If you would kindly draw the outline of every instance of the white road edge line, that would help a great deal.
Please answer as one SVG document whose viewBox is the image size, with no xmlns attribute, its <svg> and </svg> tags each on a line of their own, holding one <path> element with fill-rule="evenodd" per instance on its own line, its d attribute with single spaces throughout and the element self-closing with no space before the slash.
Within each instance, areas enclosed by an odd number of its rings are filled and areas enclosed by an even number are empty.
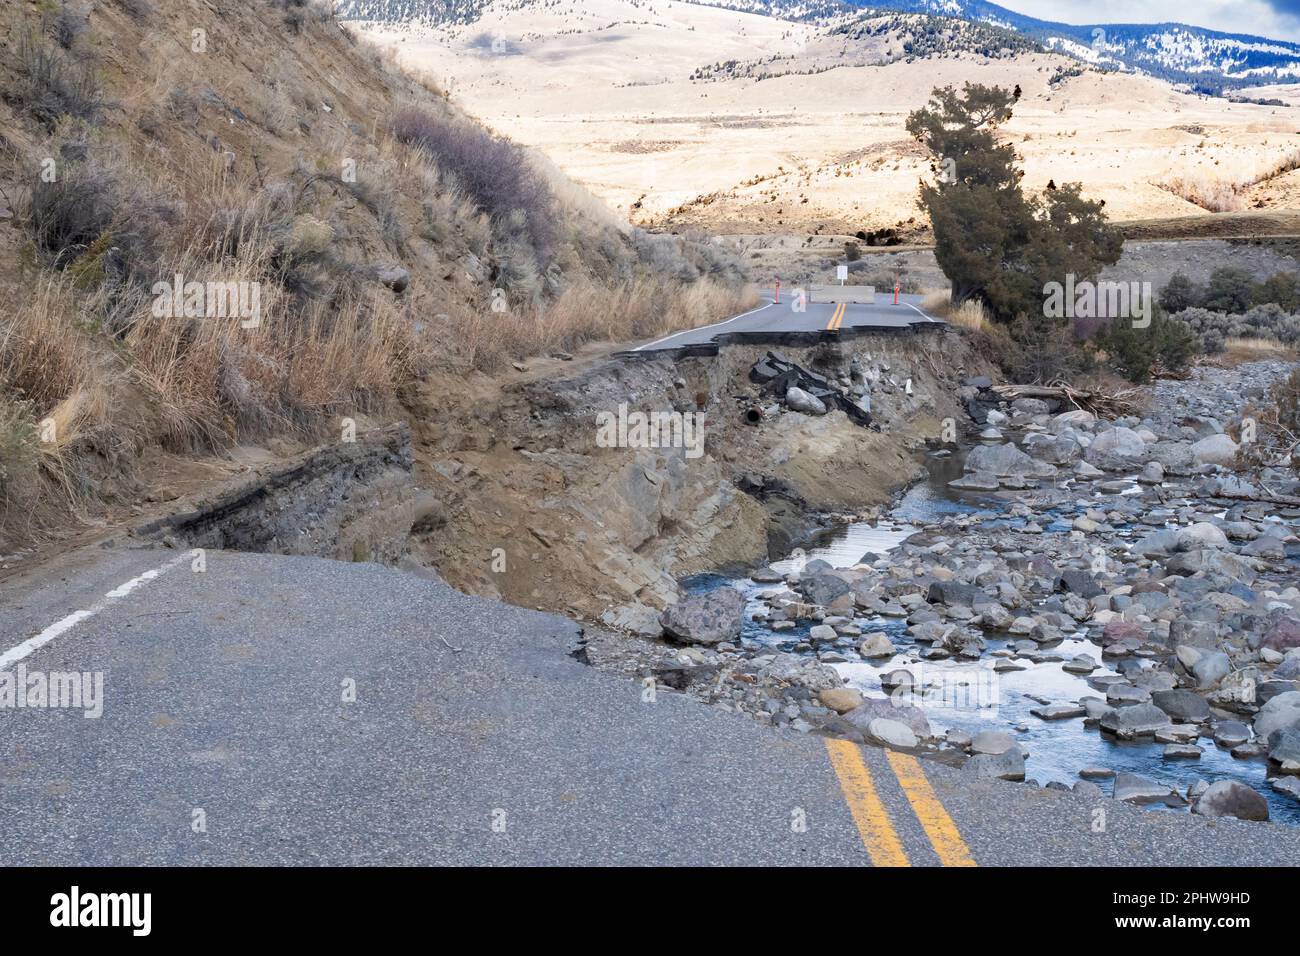
<svg viewBox="0 0 1300 956">
<path fill-rule="evenodd" d="M 903 304 L 914 310 L 929 322 L 937 322 L 941 321 L 929 316 L 913 304 L 905 302 Z"/>
<path fill-rule="evenodd" d="M 683 330 L 650 343 L 640 346 L 632 351 L 636 352 L 657 345 L 684 334 L 702 331 L 708 329 L 725 325 L 775 305 L 775 301 L 769 303 L 723 321 L 696 328 Z"/>
<path fill-rule="evenodd" d="M 108 592 L 103 599 L 87 609 L 75 611 L 26 640 L 0 655 L 0 671 L 19 661 L 84 621 L 103 611 L 131 593 L 139 587 L 171 570 L 191 556 L 187 552 L 160 567 L 148 571 Z"/>
</svg>

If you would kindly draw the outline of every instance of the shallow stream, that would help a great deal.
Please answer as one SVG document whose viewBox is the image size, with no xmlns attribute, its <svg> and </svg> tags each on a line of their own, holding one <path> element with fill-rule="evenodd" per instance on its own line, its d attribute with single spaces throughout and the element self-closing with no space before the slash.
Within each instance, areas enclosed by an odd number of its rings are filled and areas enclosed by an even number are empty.
<svg viewBox="0 0 1300 956">
<path fill-rule="evenodd" d="M 1200 759 L 1163 759 L 1164 743 L 1115 741 L 1084 725 L 1083 718 L 1045 721 L 1029 712 L 1042 704 L 1072 703 L 1084 696 L 1105 697 L 1082 677 L 1065 671 L 1061 664 L 1082 652 L 1102 662 L 1101 646 L 1080 636 L 1041 650 L 1045 660 L 1012 659 L 1021 670 L 991 672 L 997 658 L 989 655 L 1011 643 L 1005 636 L 986 634 L 988 648 L 978 664 L 953 659 L 932 661 L 918 657 L 925 646 L 912 642 L 904 619 L 874 616 L 854 619 L 864 634 L 884 630 L 901 651 L 888 661 L 852 660 L 832 665 L 866 697 L 887 697 L 879 678 L 894 669 L 910 669 L 922 686 L 936 680 L 945 686 L 974 685 L 971 672 L 980 667 L 979 692 L 936 695 L 956 698 L 961 707 L 940 700 L 920 703 L 937 734 L 953 727 L 971 733 L 987 729 L 1010 731 L 1026 752 L 1026 777 L 1044 785 L 1054 780 L 1072 786 L 1084 767 L 1128 771 L 1177 788 L 1183 795 L 1195 780 L 1234 779 L 1253 787 L 1267 799 L 1272 820 L 1300 826 L 1300 803 L 1268 786 L 1264 758 L 1241 760 L 1202 737 Z M 994 495 L 956 491 L 947 482 L 963 474 L 960 456 L 927 458 L 928 476 L 908 490 L 884 520 L 849 524 L 824 533 L 807 548 L 771 565 L 780 572 L 801 570 L 808 560 L 821 559 L 838 568 L 857 565 L 866 553 L 885 555 L 917 530 L 916 525 L 940 520 L 948 513 L 983 514 L 994 521 L 1011 503 Z M 682 583 L 691 591 L 705 591 L 730 584 L 748 597 L 741 645 L 752 651 L 775 650 L 791 651 L 807 640 L 812 621 L 800 621 L 795 629 L 776 632 L 751 616 L 767 607 L 757 595 L 785 585 L 760 584 L 748 579 L 705 573 Z M 1073 515 L 1040 514 L 1036 519 L 1046 532 L 1068 532 Z M 851 659 L 860 638 L 842 638 L 838 650 Z M 1094 781 L 1109 794 L 1112 781 L 1103 779 Z M 1092 676 L 1114 674 L 1104 663 Z"/>
</svg>

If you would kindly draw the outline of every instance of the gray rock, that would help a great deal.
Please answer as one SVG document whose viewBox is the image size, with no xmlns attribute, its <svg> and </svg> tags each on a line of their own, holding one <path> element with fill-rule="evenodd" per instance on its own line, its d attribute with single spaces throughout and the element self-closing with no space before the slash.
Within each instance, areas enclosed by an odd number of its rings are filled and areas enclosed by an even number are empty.
<svg viewBox="0 0 1300 956">
<path fill-rule="evenodd" d="M 1213 739 L 1217 745 L 1227 748 L 1235 747 L 1252 739 L 1250 730 L 1242 721 L 1230 720 L 1221 720 L 1215 724 L 1213 731 Z"/>
<path fill-rule="evenodd" d="M 1082 768 L 1079 772 L 1079 776 L 1085 779 L 1113 779 L 1116 775 L 1114 770 L 1109 768 L 1095 767 Z"/>
<path fill-rule="evenodd" d="M 927 718 L 921 708 L 908 704 L 899 704 L 890 699 L 867 698 L 861 706 L 845 714 L 844 718 L 865 734 L 872 720 L 879 718 L 896 721 L 906 724 L 918 738 L 929 739 L 933 734 Z"/>
<path fill-rule="evenodd" d="M 1017 476 L 1047 476 L 1055 473 L 1055 467 L 1036 460 L 1011 444 L 1001 445 L 979 445 L 969 451 L 965 464 L 966 470 L 972 472 L 986 472 L 1000 477 Z"/>
<path fill-rule="evenodd" d="M 1113 799 L 1141 805 L 1161 803 L 1171 807 L 1185 806 L 1187 801 L 1179 794 L 1168 786 L 1131 773 L 1121 772 L 1116 775 L 1113 791 Z"/>
<path fill-rule="evenodd" d="M 1191 447 L 1192 456 L 1196 465 L 1204 465 L 1209 464 L 1230 467 L 1235 463 L 1238 450 L 1237 444 L 1228 436 L 1224 434 L 1215 434 L 1195 442 Z"/>
<path fill-rule="evenodd" d="M 1144 467 L 1139 477 L 1139 481 L 1148 484 L 1160 484 L 1164 479 L 1165 475 L 1164 466 L 1158 461 L 1150 461 Z"/>
<path fill-rule="evenodd" d="M 1099 723 L 1101 728 L 1121 739 L 1130 739 L 1151 735 L 1169 725 L 1169 717 L 1152 703 L 1139 703 L 1113 709 L 1102 716 Z"/>
<path fill-rule="evenodd" d="M 1061 572 L 1059 583 L 1060 589 L 1087 599 L 1101 595 L 1103 591 L 1098 585 L 1093 574 L 1086 571 L 1072 569 Z"/>
<path fill-rule="evenodd" d="M 1147 557 L 1160 557 L 1175 553 L 1179 546 L 1178 531 L 1174 529 L 1162 529 L 1145 536 L 1133 544 L 1132 549 L 1134 553 Z"/>
<path fill-rule="evenodd" d="M 1182 550 L 1193 550 L 1201 548 L 1226 548 L 1229 544 L 1226 534 L 1216 526 L 1208 522 L 1198 522 L 1187 527 L 1178 529 L 1176 534 L 1178 546 Z"/>
<path fill-rule="evenodd" d="M 892 747 L 904 749 L 914 749 L 918 744 L 918 740 L 916 735 L 908 725 L 896 720 L 885 718 L 875 718 L 869 722 L 864 734 L 871 741 Z"/>
<path fill-rule="evenodd" d="M 1235 781 L 1225 780 L 1212 783 L 1199 797 L 1192 806 L 1192 812 L 1199 815 L 1217 817 L 1231 817 L 1251 821 L 1267 821 L 1269 817 L 1268 804 L 1264 797 L 1252 788 Z"/>
<path fill-rule="evenodd" d="M 1185 744 L 1167 744 L 1164 749 L 1162 756 L 1164 760 L 1179 759 L 1200 759 L 1202 755 L 1201 749 L 1195 745 Z"/>
<path fill-rule="evenodd" d="M 1018 747 L 997 754 L 977 753 L 968 760 L 963 768 L 963 772 L 981 779 L 999 779 L 1015 781 L 1023 781 L 1025 776 L 1024 756 Z"/>
<path fill-rule="evenodd" d="M 1062 703 L 1031 708 L 1031 713 L 1043 720 L 1050 721 L 1069 719 L 1085 716 L 1086 708 L 1082 705 Z"/>
<path fill-rule="evenodd" d="M 1254 732 L 1259 737 L 1267 739 L 1275 731 L 1300 727 L 1300 690 L 1277 694 L 1261 707 L 1254 720 Z"/>
<path fill-rule="evenodd" d="M 1300 802 L 1300 778 L 1292 776 L 1278 777 L 1270 779 L 1270 784 L 1273 789 L 1286 795 Z"/>
<path fill-rule="evenodd" d="M 822 624 L 812 626 L 809 632 L 809 639 L 815 643 L 821 643 L 832 642 L 838 639 L 839 635 L 832 626 Z"/>
<path fill-rule="evenodd" d="M 1201 688 L 1213 687 L 1231 671 L 1231 662 L 1225 653 L 1215 651 L 1205 654 L 1198 659 L 1192 668 L 1192 672 Z"/>
<path fill-rule="evenodd" d="M 1079 674 L 1087 674 L 1097 669 L 1100 665 L 1088 654 L 1079 654 L 1069 660 L 1062 665 L 1062 669 L 1068 673 Z"/>
<path fill-rule="evenodd" d="M 806 571 L 800 580 L 799 589 L 812 603 L 823 606 L 828 606 L 837 598 L 849 592 L 851 588 L 847 581 L 835 574 L 827 573 L 815 573 L 809 576 Z"/>
<path fill-rule="evenodd" d="M 661 622 L 666 636 L 683 643 L 712 644 L 740 639 L 743 621 L 744 597 L 737 589 L 722 587 L 703 594 L 692 595 L 667 608 L 662 614 Z"/>
<path fill-rule="evenodd" d="M 1208 719 L 1210 715 L 1209 704 L 1201 697 L 1192 691 L 1185 689 L 1172 689 L 1152 691 L 1152 701 L 1157 707 L 1176 720 L 1187 722 L 1200 722 Z"/>
<path fill-rule="evenodd" d="M 396 293 L 400 294 L 405 291 L 409 284 L 410 276 L 409 271 L 402 267 L 394 264 L 388 265 L 377 265 L 372 268 L 372 274 L 377 281 L 386 286 Z"/>
<path fill-rule="evenodd" d="M 964 605 L 972 608 L 978 603 L 987 603 L 993 601 L 983 589 L 975 586 L 954 581 L 936 581 L 931 584 L 928 590 L 926 600 L 932 603 L 941 603 L 951 605 Z"/>
<path fill-rule="evenodd" d="M 785 400 L 788 407 L 795 411 L 810 415 L 818 416 L 826 414 L 827 409 L 825 404 L 819 399 L 797 386 L 791 386 L 786 393 Z"/>
<path fill-rule="evenodd" d="M 1096 422 L 1096 416 L 1092 413 L 1081 409 L 1062 413 L 1054 417 L 1049 425 L 1049 429 L 1054 433 L 1059 434 L 1067 429 L 1082 430 L 1090 430 Z"/>
<path fill-rule="evenodd" d="M 1268 739 L 1268 760 L 1284 773 L 1300 773 L 1300 730 L 1292 728 L 1274 731 Z"/>
<path fill-rule="evenodd" d="M 1072 789 L 1075 794 L 1093 799 L 1100 798 L 1104 798 L 1105 795 L 1102 789 L 1096 784 L 1088 780 L 1080 780 L 1075 782 Z"/>
<path fill-rule="evenodd" d="M 1095 437 L 1088 450 L 1088 457 L 1092 460 L 1102 457 L 1133 458 L 1140 457 L 1146 452 L 1146 443 L 1135 431 L 1124 427 L 1116 427 L 1099 434 Z"/>
<path fill-rule="evenodd" d="M 1265 634 L 1261 641 L 1261 647 L 1276 651 L 1283 652 L 1300 647 L 1300 619 L 1289 616 L 1284 616 L 1277 619 Z M 1293 670 L 1287 670 L 1295 676 L 1300 676 L 1300 666 Z M 1296 664 L 1300 665 L 1300 657 Z"/>
<path fill-rule="evenodd" d="M 881 658 L 894 656 L 897 652 L 895 647 L 886 632 L 874 632 L 866 636 L 859 648 L 859 654 L 865 658 Z"/>
<path fill-rule="evenodd" d="M 997 476 L 989 472 L 971 472 L 958 479 L 953 480 L 948 483 L 950 487 L 966 490 L 974 490 L 995 491 L 1000 488 L 1000 482 Z"/>
</svg>

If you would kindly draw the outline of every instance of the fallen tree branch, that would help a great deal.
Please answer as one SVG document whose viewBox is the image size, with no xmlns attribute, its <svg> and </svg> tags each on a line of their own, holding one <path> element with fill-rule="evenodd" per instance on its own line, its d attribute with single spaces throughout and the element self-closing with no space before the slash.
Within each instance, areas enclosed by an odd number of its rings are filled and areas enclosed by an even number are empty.
<svg viewBox="0 0 1300 956">
<path fill-rule="evenodd" d="M 991 390 L 1004 400 L 1011 401 L 1021 398 L 1042 398 L 1067 402 L 1077 408 L 1089 411 L 1100 416 L 1111 417 L 1134 413 L 1138 408 L 1130 396 L 1138 395 L 1139 389 L 1129 389 L 1109 395 L 1097 392 L 1076 389 L 1063 383 L 1049 385 L 992 385 Z"/>
</svg>

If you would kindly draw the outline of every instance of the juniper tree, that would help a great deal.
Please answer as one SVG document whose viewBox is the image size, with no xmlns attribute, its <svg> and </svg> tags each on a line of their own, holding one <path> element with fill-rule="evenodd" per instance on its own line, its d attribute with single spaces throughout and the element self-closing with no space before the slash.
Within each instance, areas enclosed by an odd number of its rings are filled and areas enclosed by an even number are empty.
<svg viewBox="0 0 1300 956">
<path fill-rule="evenodd" d="M 956 305 L 972 299 L 982 302 L 995 319 L 1008 322 L 1018 315 L 1042 317 L 1044 286 L 1072 272 L 1076 283 L 1094 278 L 1103 266 L 1116 262 L 1122 250 L 1122 236 L 1106 222 L 1104 202 L 1084 199 L 1080 183 L 1065 184 L 1033 197 L 1024 194 L 1014 146 L 999 141 L 998 129 L 1011 118 L 1019 91 L 968 83 L 960 93 L 951 87 L 934 90 L 927 106 L 910 114 L 905 128 L 932 153 L 936 182 L 920 184 L 920 204 L 928 212 L 934 232 L 936 260 L 952 284 L 952 300 Z"/>
</svg>

